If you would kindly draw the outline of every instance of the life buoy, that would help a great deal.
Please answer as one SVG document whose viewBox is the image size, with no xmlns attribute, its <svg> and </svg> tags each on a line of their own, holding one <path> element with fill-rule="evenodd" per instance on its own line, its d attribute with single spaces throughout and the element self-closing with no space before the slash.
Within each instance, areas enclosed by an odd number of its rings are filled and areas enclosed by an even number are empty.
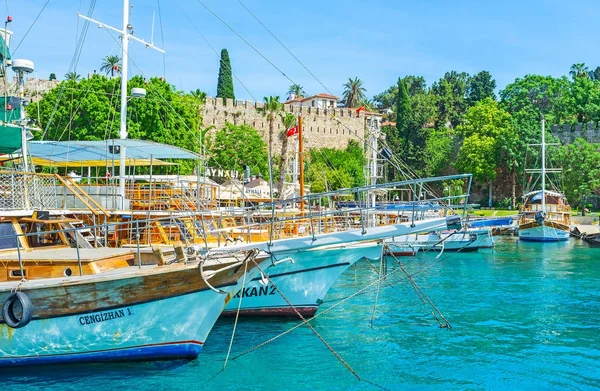
<svg viewBox="0 0 600 391">
<path fill-rule="evenodd" d="M 2 310 L 3 321 L 10 327 L 16 329 L 26 326 L 31 320 L 33 312 L 33 307 L 30 299 L 24 292 L 17 291 L 9 296 L 4 303 Z M 22 309 L 21 317 L 20 318 L 15 315 L 14 305 L 18 299 Z"/>
</svg>

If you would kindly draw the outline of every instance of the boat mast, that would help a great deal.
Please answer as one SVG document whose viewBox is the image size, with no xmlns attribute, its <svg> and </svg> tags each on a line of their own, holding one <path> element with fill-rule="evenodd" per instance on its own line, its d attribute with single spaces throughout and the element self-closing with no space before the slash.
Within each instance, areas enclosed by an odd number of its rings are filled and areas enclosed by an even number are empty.
<svg viewBox="0 0 600 391">
<path fill-rule="evenodd" d="M 121 140 L 125 140 L 128 136 L 126 120 L 127 122 L 127 89 L 128 67 L 128 53 L 129 35 L 128 31 L 129 19 L 129 0 L 123 0 L 123 26 L 121 32 L 122 47 L 121 54 L 122 59 L 121 72 L 121 96 L 120 119 L 120 127 L 119 136 Z M 124 142 L 120 147 L 119 184 L 119 193 L 121 200 L 121 210 L 125 209 L 125 199 L 126 195 L 125 188 L 125 180 L 126 170 L 125 166 L 126 162 L 126 148 Z"/>
<path fill-rule="evenodd" d="M 164 54 L 165 51 L 155 46 L 153 42 L 149 43 L 132 35 L 133 31 L 129 23 L 129 15 L 130 5 L 129 0 L 123 0 L 123 25 L 122 29 L 118 29 L 91 18 L 78 14 L 76 15 L 85 20 L 95 23 L 101 28 L 106 28 L 120 34 L 122 42 L 121 47 L 122 47 L 121 54 L 122 58 L 121 73 L 121 94 L 120 127 L 119 136 L 122 141 L 128 137 L 127 127 L 127 93 L 128 71 L 128 48 L 129 40 L 131 39 L 145 45 L 146 48 L 150 48 L 158 51 Z M 124 145 L 120 145 L 119 195 L 121 199 L 121 209 L 125 209 L 125 177 L 126 149 Z M 140 91 L 143 95 L 138 96 L 145 96 L 145 91 Z"/>
<path fill-rule="evenodd" d="M 545 119 L 542 113 L 542 126 L 541 149 L 541 169 L 542 191 L 542 211 L 545 211 L 545 191 L 546 183 L 545 178 L 546 174 L 545 159 L 545 146 L 546 148 L 545 139 Z"/>
<path fill-rule="evenodd" d="M 301 202 L 300 203 L 300 210 L 303 211 L 304 209 L 304 204 L 303 200 L 304 194 L 304 175 L 303 152 L 303 139 L 302 141 L 303 133 L 303 126 L 302 117 L 300 114 L 298 117 L 298 153 L 299 175 L 299 181 Z"/>
</svg>

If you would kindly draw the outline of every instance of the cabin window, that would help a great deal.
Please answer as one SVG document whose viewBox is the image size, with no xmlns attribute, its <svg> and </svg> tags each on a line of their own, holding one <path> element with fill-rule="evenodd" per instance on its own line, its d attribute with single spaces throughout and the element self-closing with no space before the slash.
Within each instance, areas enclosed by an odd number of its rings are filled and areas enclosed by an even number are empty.
<svg viewBox="0 0 600 391">
<path fill-rule="evenodd" d="M 26 278 L 27 276 L 27 270 L 25 269 L 23 269 L 23 273 L 22 274 L 20 269 L 16 269 L 14 270 L 10 270 L 9 273 L 9 277 L 12 278 Z"/>
<path fill-rule="evenodd" d="M 70 268 L 65 268 L 64 271 L 64 276 L 69 277 L 72 275 L 72 269 Z"/>
<path fill-rule="evenodd" d="M 0 250 L 6 249 L 17 248 L 18 244 L 16 233 L 13 226 L 11 222 L 5 223 L 0 223 Z"/>
</svg>

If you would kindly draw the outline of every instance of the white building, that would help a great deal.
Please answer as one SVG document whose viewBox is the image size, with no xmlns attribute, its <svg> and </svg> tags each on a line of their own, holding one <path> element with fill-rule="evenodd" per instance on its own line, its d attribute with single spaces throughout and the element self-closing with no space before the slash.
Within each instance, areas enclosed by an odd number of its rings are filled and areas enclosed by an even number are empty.
<svg viewBox="0 0 600 391">
<path fill-rule="evenodd" d="M 289 105 L 297 106 L 318 108 L 322 109 L 329 108 L 336 108 L 339 97 L 332 95 L 323 93 L 319 93 L 319 94 L 308 97 L 295 97 L 293 93 L 284 104 Z"/>
</svg>

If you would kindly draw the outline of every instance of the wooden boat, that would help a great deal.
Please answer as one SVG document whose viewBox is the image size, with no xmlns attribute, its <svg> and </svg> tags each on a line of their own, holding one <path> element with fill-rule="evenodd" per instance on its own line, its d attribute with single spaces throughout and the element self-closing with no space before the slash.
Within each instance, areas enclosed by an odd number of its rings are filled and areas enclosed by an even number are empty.
<svg viewBox="0 0 600 391">
<path fill-rule="evenodd" d="M 518 224 L 518 231 L 519 239 L 527 241 L 536 241 L 543 242 L 568 240 L 571 228 L 571 219 L 570 214 L 571 210 L 563 194 L 556 192 L 539 190 L 525 195 L 525 202 L 521 209 Z"/>
<path fill-rule="evenodd" d="M 52 364 L 153 360 L 196 359 L 210 331 L 226 305 L 241 287 L 244 271 L 253 269 L 256 252 L 248 251 L 241 262 L 234 257 L 223 257 L 219 259 L 201 258 L 165 265 L 121 267 L 94 274 L 4 282 L 0 282 L 0 301 L 3 305 L 3 319 L 0 323 L 0 367 Z M 10 259 L 3 257 L 2 262 L 18 263 L 17 257 Z"/>
<path fill-rule="evenodd" d="M 536 191 L 532 191 L 524 195 L 524 203 L 520 210 L 518 225 L 518 235 L 520 240 L 529 241 L 545 242 L 566 241 L 570 237 L 571 223 L 570 214 L 571 210 L 564 195 L 556 191 L 551 191 L 546 189 L 546 176 L 547 172 L 558 172 L 556 169 L 546 169 L 545 121 L 542 117 L 541 156 L 541 169 L 526 169 L 526 172 L 533 173 L 539 173 L 541 180 L 541 189 Z"/>
</svg>

